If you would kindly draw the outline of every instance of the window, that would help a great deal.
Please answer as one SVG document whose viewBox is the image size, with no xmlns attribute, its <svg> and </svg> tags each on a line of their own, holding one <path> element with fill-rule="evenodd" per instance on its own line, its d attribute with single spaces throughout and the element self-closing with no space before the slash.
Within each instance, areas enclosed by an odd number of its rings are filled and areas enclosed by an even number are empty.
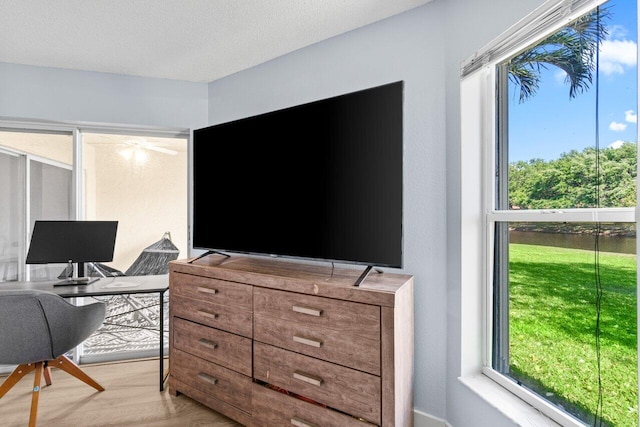
<svg viewBox="0 0 640 427">
<path fill-rule="evenodd" d="M 637 159 L 637 13 L 635 0 L 583 1 L 550 1 L 463 65 L 462 96 L 462 124 L 463 164 L 463 218 L 469 218 L 469 236 L 463 235 L 463 281 L 474 274 L 465 260 L 481 258 L 479 269 L 485 295 L 483 372 L 563 425 L 638 426 L 636 205 Z M 476 182 L 482 182 L 481 199 L 471 195 Z M 475 158 L 482 163 L 468 168 Z"/>
</svg>

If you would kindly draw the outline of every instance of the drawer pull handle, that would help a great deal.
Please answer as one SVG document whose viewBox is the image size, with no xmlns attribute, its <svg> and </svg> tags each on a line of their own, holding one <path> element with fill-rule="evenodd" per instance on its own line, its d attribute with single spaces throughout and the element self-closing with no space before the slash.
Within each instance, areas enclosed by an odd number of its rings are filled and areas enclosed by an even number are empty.
<svg viewBox="0 0 640 427">
<path fill-rule="evenodd" d="M 296 336 L 294 334 L 293 339 L 293 341 L 299 343 L 310 346 L 320 348 L 322 345 L 322 341 L 314 339 Z"/>
<path fill-rule="evenodd" d="M 292 308 L 293 311 L 299 313 L 308 315 L 317 316 L 318 317 L 322 315 L 322 310 L 307 307 L 299 306 L 295 306 L 295 304 Z"/>
<path fill-rule="evenodd" d="M 204 310 L 198 310 L 198 314 L 203 315 L 201 316 L 208 317 L 213 319 L 217 319 L 218 315 L 218 314 L 208 312 Z"/>
<path fill-rule="evenodd" d="M 299 371 L 295 371 L 292 378 L 297 379 L 303 381 L 316 386 L 320 386 L 324 380 L 320 377 L 314 375 Z"/>
<path fill-rule="evenodd" d="M 204 287 L 197 287 L 198 291 L 202 293 L 212 294 L 216 294 L 218 293 L 217 289 L 213 289 Z"/>
<path fill-rule="evenodd" d="M 199 344 L 200 344 L 205 347 L 212 349 L 216 349 L 218 346 L 218 344 L 212 341 L 208 340 L 204 338 L 202 338 L 198 340 Z"/>
<path fill-rule="evenodd" d="M 292 418 L 291 419 L 291 425 L 298 427 L 317 427 L 317 425 L 315 424 L 310 423 L 296 417 Z"/>
<path fill-rule="evenodd" d="M 199 378 L 203 381 L 213 385 L 217 384 L 218 380 L 214 377 L 208 374 L 201 372 L 198 374 L 198 378 Z"/>
</svg>

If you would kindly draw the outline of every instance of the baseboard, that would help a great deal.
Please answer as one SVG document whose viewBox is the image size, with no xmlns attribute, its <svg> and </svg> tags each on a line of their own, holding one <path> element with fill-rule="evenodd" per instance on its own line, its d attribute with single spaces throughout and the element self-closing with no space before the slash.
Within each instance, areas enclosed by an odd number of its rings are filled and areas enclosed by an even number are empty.
<svg viewBox="0 0 640 427">
<path fill-rule="evenodd" d="M 414 410 L 414 427 L 451 427 L 446 421 L 417 410 Z"/>
</svg>

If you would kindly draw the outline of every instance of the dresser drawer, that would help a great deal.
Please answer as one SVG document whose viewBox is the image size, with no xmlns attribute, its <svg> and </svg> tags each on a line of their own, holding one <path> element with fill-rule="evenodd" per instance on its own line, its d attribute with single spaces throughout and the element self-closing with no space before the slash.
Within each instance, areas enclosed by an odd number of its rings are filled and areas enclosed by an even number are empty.
<svg viewBox="0 0 640 427">
<path fill-rule="evenodd" d="M 258 384 L 253 384 L 253 426 L 285 426 L 308 427 L 366 427 L 371 425 L 356 418 L 292 397 Z"/>
<path fill-rule="evenodd" d="M 264 288 L 254 288 L 254 311 L 256 315 L 267 316 L 309 327 L 335 330 L 353 336 L 365 337 L 374 340 L 380 340 L 380 308 L 377 306 L 353 302 Z"/>
<path fill-rule="evenodd" d="M 179 350 L 175 348 L 170 363 L 171 375 L 176 377 L 183 383 L 192 388 L 221 400 L 246 412 L 251 413 L 251 390 L 252 378 L 248 377 L 213 363 L 204 360 Z"/>
<path fill-rule="evenodd" d="M 251 339 L 240 336 L 178 318 L 173 316 L 173 346 L 178 349 L 223 366 L 248 376 L 252 375 L 252 343 Z"/>
<path fill-rule="evenodd" d="M 256 342 L 254 348 L 254 378 L 308 398 L 331 407 L 379 425 L 381 414 L 381 381 L 379 377 L 264 344 Z"/>
<path fill-rule="evenodd" d="M 248 285 L 181 273 L 173 272 L 170 277 L 170 294 L 218 304 L 232 306 L 238 309 L 252 311 L 252 286 Z"/>
<path fill-rule="evenodd" d="M 312 327 L 255 314 L 254 323 L 254 340 L 283 348 L 345 366 L 367 372 L 374 375 L 380 375 L 380 341 L 356 336 L 330 329 L 325 329 L 321 327 Z"/>
<path fill-rule="evenodd" d="M 231 305 L 224 305 L 214 304 L 206 301 L 172 295 L 170 307 L 172 315 L 247 337 L 252 337 L 252 312 L 240 309 Z"/>
</svg>

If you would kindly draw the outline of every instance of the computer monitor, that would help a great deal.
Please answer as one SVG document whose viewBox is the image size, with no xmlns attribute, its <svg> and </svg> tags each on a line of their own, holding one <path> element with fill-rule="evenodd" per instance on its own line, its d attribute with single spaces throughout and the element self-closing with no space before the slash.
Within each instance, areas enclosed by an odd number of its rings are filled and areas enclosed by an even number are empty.
<svg viewBox="0 0 640 427">
<path fill-rule="evenodd" d="M 69 263 L 68 264 L 78 263 L 78 269 L 73 269 L 73 276 L 54 285 L 71 285 L 88 284 L 98 279 L 84 276 L 83 262 L 108 262 L 113 260 L 114 250 L 118 221 L 85 221 L 63 220 L 39 220 L 35 223 L 25 264 Z"/>
</svg>

